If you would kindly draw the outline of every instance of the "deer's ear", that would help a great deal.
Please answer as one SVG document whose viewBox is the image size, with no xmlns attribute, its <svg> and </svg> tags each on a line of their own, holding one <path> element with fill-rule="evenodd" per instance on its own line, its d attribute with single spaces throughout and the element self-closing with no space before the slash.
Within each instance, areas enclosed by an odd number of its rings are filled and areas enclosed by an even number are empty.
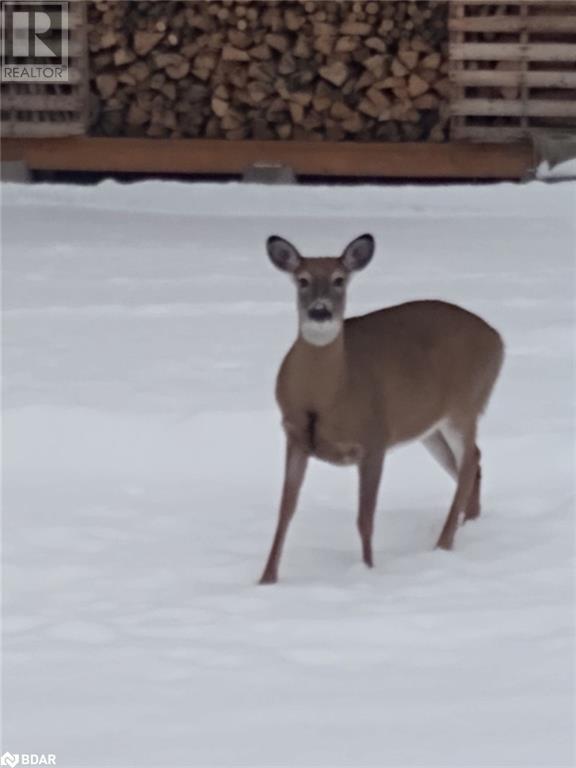
<svg viewBox="0 0 576 768">
<path fill-rule="evenodd" d="M 375 244 L 373 236 L 369 234 L 364 234 L 351 242 L 345 249 L 341 257 L 342 265 L 350 272 L 360 270 L 367 266 L 373 256 L 375 248 Z"/>
<path fill-rule="evenodd" d="M 277 236 L 272 236 L 268 238 L 266 246 L 268 255 L 272 263 L 279 269 L 293 274 L 298 269 L 302 262 L 302 258 L 295 247 L 287 241 Z"/>
</svg>

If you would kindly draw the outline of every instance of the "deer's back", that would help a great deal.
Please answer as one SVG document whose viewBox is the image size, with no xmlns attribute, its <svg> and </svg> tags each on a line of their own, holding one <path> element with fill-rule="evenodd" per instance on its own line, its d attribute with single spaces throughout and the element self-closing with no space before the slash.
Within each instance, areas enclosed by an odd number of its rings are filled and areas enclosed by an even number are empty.
<svg viewBox="0 0 576 768">
<path fill-rule="evenodd" d="M 395 306 L 346 320 L 344 328 L 347 362 L 351 380 L 351 390 L 372 402 L 376 410 L 382 410 L 390 438 L 395 442 L 415 437 L 436 421 L 454 413 L 480 413 L 485 406 L 501 366 L 503 354 L 503 343 L 498 333 L 481 318 L 460 307 L 440 301 L 416 301 Z"/>
</svg>

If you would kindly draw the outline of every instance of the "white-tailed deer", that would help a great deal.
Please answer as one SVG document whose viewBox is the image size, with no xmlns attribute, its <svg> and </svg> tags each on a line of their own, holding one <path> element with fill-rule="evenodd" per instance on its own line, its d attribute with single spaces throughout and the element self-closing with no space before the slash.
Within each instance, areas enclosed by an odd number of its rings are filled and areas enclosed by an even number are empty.
<svg viewBox="0 0 576 768">
<path fill-rule="evenodd" d="M 279 563 L 287 529 L 295 509 L 309 457 L 313 457 L 336 464 L 356 464 L 359 469 L 359 501 L 358 524 L 365 565 L 373 566 L 372 544 L 373 520 L 385 454 L 393 445 L 419 439 L 456 481 L 456 491 L 437 546 L 450 550 L 461 513 L 467 521 L 480 513 L 480 452 L 476 444 L 477 421 L 487 403 L 503 362 L 503 343 L 498 333 L 477 316 L 457 306 L 439 301 L 415 301 L 344 320 L 346 290 L 351 274 L 366 267 L 374 253 L 374 238 L 365 234 L 349 244 L 340 258 L 303 258 L 292 244 L 277 236 L 267 239 L 267 252 L 274 266 L 290 274 L 296 286 L 298 299 L 299 335 L 279 369 L 276 392 L 287 440 L 285 476 L 276 534 L 260 583 L 276 583 Z"/>
</svg>

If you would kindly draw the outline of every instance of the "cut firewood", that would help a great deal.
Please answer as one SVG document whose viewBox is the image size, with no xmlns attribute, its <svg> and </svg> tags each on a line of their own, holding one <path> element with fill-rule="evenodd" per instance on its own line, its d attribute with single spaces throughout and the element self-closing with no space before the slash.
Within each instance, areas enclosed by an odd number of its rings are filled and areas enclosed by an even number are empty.
<svg viewBox="0 0 576 768">
<path fill-rule="evenodd" d="M 153 49 L 157 46 L 164 36 L 164 32 L 144 31 L 139 31 L 141 30 L 135 32 L 134 37 L 134 50 L 137 55 L 141 57 L 145 56 Z"/>
<path fill-rule="evenodd" d="M 429 90 L 430 86 L 428 82 L 418 75 L 414 73 L 412 73 L 409 78 L 408 83 L 408 91 L 409 95 L 413 98 L 420 96 Z"/>
<path fill-rule="evenodd" d="M 340 86 L 345 82 L 348 77 L 349 71 L 347 66 L 342 61 L 335 61 L 319 69 L 319 75 L 329 82 L 336 86 Z"/>
<path fill-rule="evenodd" d="M 269 0 L 224 0 L 172 2 L 97 0 L 88 3 L 88 42 L 91 76 L 93 133 L 109 136 L 193 137 L 223 139 L 391 141 L 398 140 L 445 140 L 448 131 L 450 86 L 447 56 L 448 28 L 448 3 L 440 0 Z M 514 97 L 520 82 L 503 79 L 486 96 Z M 502 70 L 492 70 L 506 77 L 517 62 L 508 62 Z M 483 14 L 492 6 L 477 3 Z"/>
<path fill-rule="evenodd" d="M 96 85 L 101 96 L 105 99 L 109 99 L 115 92 L 118 84 L 118 80 L 114 74 L 108 73 L 110 74 L 102 74 L 97 76 L 96 81 Z"/>
<path fill-rule="evenodd" d="M 399 58 L 395 58 L 392 62 L 391 67 L 392 74 L 396 77 L 403 77 L 408 74 L 408 69 L 404 64 Z"/>
<path fill-rule="evenodd" d="M 211 101 L 211 106 L 212 110 L 217 117 L 223 118 L 227 114 L 230 107 L 229 102 L 215 96 Z"/>
<path fill-rule="evenodd" d="M 410 71 L 414 70 L 418 62 L 419 56 L 418 52 L 410 49 L 400 49 L 398 53 L 398 58 L 406 68 L 409 72 Z"/>
<path fill-rule="evenodd" d="M 234 61 L 239 62 L 246 61 L 250 61 L 250 55 L 245 51 L 241 49 L 235 47 L 231 45 L 225 45 L 222 51 L 222 57 L 223 61 Z"/>
<path fill-rule="evenodd" d="M 115 66 L 119 67 L 128 64 L 132 62 L 137 58 L 134 52 L 127 48 L 119 48 L 114 51 L 113 59 Z"/>
</svg>

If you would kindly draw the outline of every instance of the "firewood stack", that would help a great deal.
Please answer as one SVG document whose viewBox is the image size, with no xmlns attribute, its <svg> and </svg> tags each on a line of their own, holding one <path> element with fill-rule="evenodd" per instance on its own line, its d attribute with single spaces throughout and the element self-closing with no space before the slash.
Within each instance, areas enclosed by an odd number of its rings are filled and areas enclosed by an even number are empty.
<svg viewBox="0 0 576 768">
<path fill-rule="evenodd" d="M 240 139 L 391 141 L 445 141 L 448 115 L 447 4 L 441 0 L 286 1 L 214 0 L 207 2 L 172 2 L 100 0 L 89 4 L 89 32 L 92 84 L 92 132 L 98 135 Z"/>
</svg>

